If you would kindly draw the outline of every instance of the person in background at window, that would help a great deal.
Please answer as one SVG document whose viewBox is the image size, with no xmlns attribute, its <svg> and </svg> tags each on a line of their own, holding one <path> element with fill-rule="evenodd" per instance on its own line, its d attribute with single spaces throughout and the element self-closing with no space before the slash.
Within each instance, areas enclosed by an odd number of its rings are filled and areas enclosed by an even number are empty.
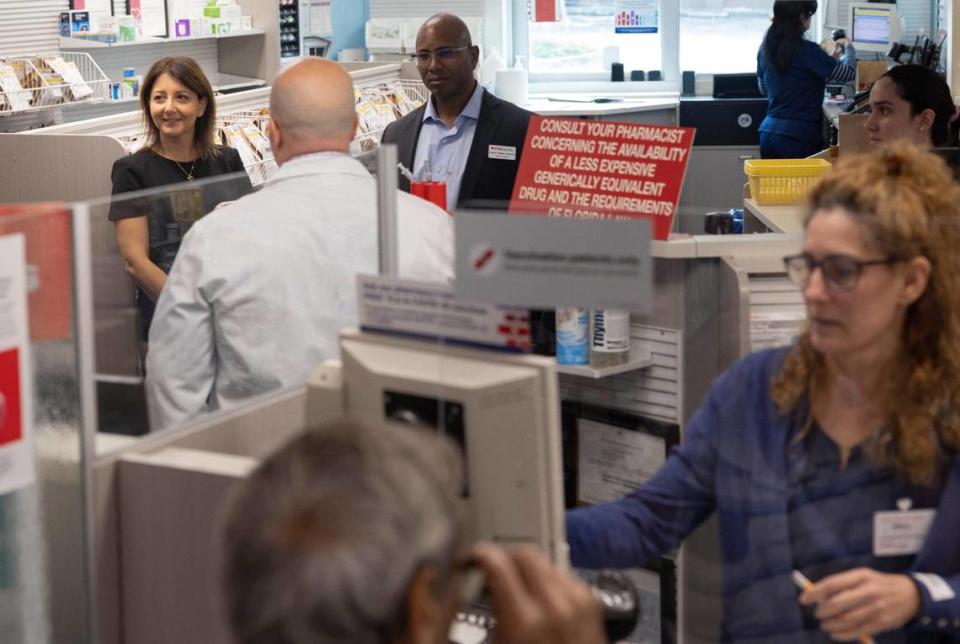
<svg viewBox="0 0 960 644">
<path fill-rule="evenodd" d="M 773 6 L 774 16 L 757 56 L 757 72 L 760 91 L 768 100 L 767 114 L 760 126 L 760 153 L 762 158 L 804 158 L 823 150 L 821 119 L 826 84 L 841 84 L 854 79 L 856 54 L 854 47 L 848 43 L 843 48 L 842 59 L 838 62 L 835 57 L 840 55 L 839 48 L 832 58 L 816 44 L 804 39 L 818 6 L 816 0 L 777 0 Z"/>
<path fill-rule="evenodd" d="M 189 57 L 168 57 L 157 61 L 149 70 L 142 84 L 140 103 L 147 136 L 146 145 L 135 153 L 116 161 L 112 169 L 113 195 L 238 173 L 237 179 L 215 183 L 187 193 L 186 186 L 178 199 L 145 197 L 132 199 L 116 198 L 108 216 L 116 225 L 116 234 L 125 269 L 138 285 L 136 296 L 141 341 L 146 341 L 156 302 L 165 283 L 184 234 L 195 221 L 214 209 L 221 202 L 234 200 L 253 191 L 238 152 L 231 147 L 215 145 L 216 111 L 212 87 L 198 64 Z"/>
<path fill-rule="evenodd" d="M 224 533 L 223 590 L 235 644 L 448 644 L 450 630 L 471 570 L 483 571 L 496 625 L 492 640 L 498 644 L 599 644 L 605 641 L 598 603 L 583 583 L 558 569 L 531 546 L 507 550 L 492 544 L 472 544 L 467 537 L 462 497 L 462 462 L 453 443 L 438 433 L 416 428 L 371 427 L 343 422 L 304 433 L 264 461 L 246 480 L 231 506 Z"/>
<path fill-rule="evenodd" d="M 567 527 L 573 565 L 583 567 L 635 567 L 671 551 L 711 514 L 717 514 L 724 565 L 724 642 L 855 641 L 864 636 L 885 635 L 879 642 L 955 642 L 960 635 L 960 259 L 960 188 L 941 158 L 900 141 L 881 151 L 841 158 L 811 191 L 802 253 L 784 259 L 788 275 L 803 290 L 808 326 L 792 346 L 753 353 L 719 377 L 687 425 L 682 443 L 648 482 L 621 500 L 568 512 Z M 791 575 L 796 569 L 814 583 L 811 589 L 797 592 Z"/>
<path fill-rule="evenodd" d="M 427 103 L 386 128 L 381 142 L 397 144 L 399 161 L 412 170 L 419 181 L 429 178 L 447 182 L 447 210 L 465 207 L 493 207 L 505 210 L 509 204 L 531 113 L 508 102 L 496 98 L 481 87 L 474 77 L 480 49 L 473 45 L 468 27 L 459 17 L 448 14 L 437 14 L 426 21 L 419 30 L 416 42 L 416 57 L 419 73 L 431 96 Z M 409 192 L 409 181 L 401 176 L 398 187 Z"/>
<path fill-rule="evenodd" d="M 950 89 L 942 76 L 927 67 L 912 64 L 893 67 L 876 81 L 870 91 L 870 115 L 865 124 L 871 144 L 877 145 L 900 139 L 905 139 L 924 147 L 946 147 L 957 145 L 957 131 L 960 126 L 960 111 L 954 104 Z"/>
</svg>

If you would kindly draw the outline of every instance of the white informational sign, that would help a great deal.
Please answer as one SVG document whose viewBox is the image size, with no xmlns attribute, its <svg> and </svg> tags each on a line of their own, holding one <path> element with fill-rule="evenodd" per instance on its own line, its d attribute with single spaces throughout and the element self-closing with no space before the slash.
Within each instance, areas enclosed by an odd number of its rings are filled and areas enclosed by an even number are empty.
<svg viewBox="0 0 960 644">
<path fill-rule="evenodd" d="M 754 351 L 790 345 L 801 335 L 806 325 L 806 314 L 802 309 L 797 311 L 764 312 L 760 313 L 754 312 L 750 314 L 750 332 L 751 350 Z"/>
<path fill-rule="evenodd" d="M 659 20 L 660 0 L 618 0 L 615 6 L 615 34 L 653 34 L 658 32 Z"/>
<path fill-rule="evenodd" d="M 311 0 L 308 6 L 309 10 L 310 29 L 307 35 L 320 36 L 329 35 L 333 33 L 331 6 L 331 0 Z"/>
<path fill-rule="evenodd" d="M 652 307 L 652 262 L 650 254 L 651 224 L 650 219 L 618 220 L 581 220 L 536 216 L 465 212 L 458 212 L 455 217 L 456 263 L 456 294 L 461 299 L 532 308 L 576 307 L 621 310 L 645 313 Z"/>
<path fill-rule="evenodd" d="M 368 19 L 365 29 L 365 44 L 368 49 L 379 49 L 395 51 L 400 51 L 403 46 L 404 19 L 400 18 L 377 18 Z"/>
<path fill-rule="evenodd" d="M 358 280 L 358 314 L 361 330 L 389 333 L 468 345 L 527 352 L 531 349 L 529 311 L 488 304 L 462 301 L 455 298 L 452 288 L 444 284 L 419 282 L 389 277 L 359 275 Z"/>
<path fill-rule="evenodd" d="M 665 463 L 667 450 L 665 438 L 590 420 L 578 418 L 578 501 L 590 503 L 602 503 L 619 499 L 631 492 L 648 480 Z"/>
<path fill-rule="evenodd" d="M 0 237 L 0 496 L 30 485 L 36 480 L 32 438 L 32 423 L 33 419 L 27 310 L 27 292 L 25 250 L 25 237 L 21 234 L 13 234 Z"/>
</svg>

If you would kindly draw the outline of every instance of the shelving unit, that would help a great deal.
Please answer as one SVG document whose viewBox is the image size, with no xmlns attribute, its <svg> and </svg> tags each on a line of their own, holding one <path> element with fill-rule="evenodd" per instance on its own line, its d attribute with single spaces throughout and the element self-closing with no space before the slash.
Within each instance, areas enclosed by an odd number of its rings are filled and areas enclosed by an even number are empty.
<svg viewBox="0 0 960 644">
<path fill-rule="evenodd" d="M 88 104 L 106 101 L 109 97 L 109 79 L 89 54 L 78 52 L 45 52 L 31 55 L 5 56 L 0 55 L 0 62 L 8 74 L 4 84 L 0 84 L 0 117 L 12 116 L 55 109 L 74 104 Z"/>
<path fill-rule="evenodd" d="M 267 82 L 263 79 L 255 78 L 221 72 L 209 78 L 215 91 L 228 93 L 247 89 L 251 89 L 265 86 Z"/>
<path fill-rule="evenodd" d="M 638 345 L 634 344 L 630 347 L 628 360 L 621 364 L 603 367 L 599 367 L 588 365 L 569 365 L 557 364 L 557 373 L 594 379 L 598 379 L 630 372 L 651 366 L 654 362 L 652 348 L 645 344 Z"/>
<path fill-rule="evenodd" d="M 222 35 L 203 35 L 175 38 L 148 37 L 144 36 L 134 41 L 109 43 L 88 39 L 59 37 L 59 46 L 62 51 L 73 50 L 79 50 L 86 51 L 96 49 L 108 49 L 122 47 L 131 47 L 157 45 L 167 45 L 185 42 L 211 40 L 220 40 L 253 36 L 261 36 L 265 34 L 264 29 L 249 29 Z"/>
</svg>

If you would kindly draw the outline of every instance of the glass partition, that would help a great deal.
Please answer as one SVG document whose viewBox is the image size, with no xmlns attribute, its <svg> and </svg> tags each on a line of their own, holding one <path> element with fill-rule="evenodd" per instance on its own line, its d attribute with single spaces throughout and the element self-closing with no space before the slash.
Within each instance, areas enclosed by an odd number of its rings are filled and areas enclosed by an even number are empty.
<svg viewBox="0 0 960 644">
<path fill-rule="evenodd" d="M 214 603 L 220 591 L 215 553 L 220 552 L 225 501 L 253 466 L 307 428 L 346 417 L 369 424 L 427 424 L 450 437 L 464 458 L 471 533 L 501 542 L 533 540 L 563 563 L 563 510 L 614 500 L 648 480 L 683 439 L 685 426 L 717 374 L 755 347 L 788 343 L 803 323 L 797 290 L 784 277 L 781 258 L 799 242 L 777 236 L 678 237 L 652 246 L 652 289 L 645 311 L 536 308 L 465 302 L 453 296 L 441 273 L 414 272 L 419 281 L 356 286 L 355 274 L 377 274 L 376 193 L 372 181 L 367 205 L 349 221 L 338 215 L 341 188 L 323 186 L 258 193 L 214 213 L 210 197 L 235 179 L 227 176 L 83 204 L 91 233 L 92 292 L 96 325 L 96 380 L 100 423 L 95 467 L 98 542 L 135 538 L 136 548 L 101 549 L 97 555 L 99 620 L 103 632 L 120 632 L 133 641 L 178 641 L 196 631 L 212 642 L 227 633 Z M 671 548 L 628 573 L 639 589 L 644 618 L 628 641 L 674 641 L 680 632 L 709 639 L 719 636 L 720 558 L 715 524 L 708 524 L 681 548 Z M 167 224 L 146 229 L 161 238 L 151 257 L 177 257 L 160 304 L 162 320 L 144 334 L 142 298 L 125 266 L 111 212 L 161 214 Z M 580 365 L 567 344 L 573 331 L 589 346 L 600 329 L 612 334 Z M 406 243 L 422 261 L 431 251 L 400 221 L 401 267 Z M 603 221 L 582 234 L 595 250 L 605 248 Z M 151 409 L 167 418 L 150 433 L 145 375 L 150 381 Z M 124 499 L 113 518 L 101 509 L 116 501 L 120 488 Z M 360 324 L 364 329 L 337 341 L 339 329 Z M 340 360 L 330 372 L 314 372 L 327 359 Z M 774 297 L 748 300 L 753 287 Z M 160 529 L 162 525 L 183 526 L 174 536 Z M 202 486 L 181 474 L 196 469 Z M 488 221 L 517 220 L 490 212 Z M 301 384 L 313 374 L 315 382 L 305 391 Z M 286 318 L 307 316 L 292 326 Z M 297 374 L 287 381 L 277 371 Z"/>
<path fill-rule="evenodd" d="M 68 207 L 52 205 L 0 206 L 0 240 L 7 252 L 0 260 L 5 274 L 0 276 L 0 332 L 6 357 L 0 366 L 5 410 L 1 412 L 0 480 L 0 574 L 0 628 L 5 642 L 22 643 L 70 642 L 93 643 L 89 524 L 87 520 L 89 481 L 84 472 L 88 432 L 92 432 L 96 416 L 84 387 L 86 329 L 77 299 L 83 276 L 78 274 L 73 213 Z M 18 270 L 10 242 L 21 238 L 25 256 L 28 327 L 22 337 L 28 338 L 26 345 L 11 350 L 10 337 L 17 337 L 17 301 L 23 301 L 8 273 Z M 26 460 L 32 473 L 23 478 L 15 475 Z M 20 355 L 19 381 L 17 365 L 7 358 Z"/>
<path fill-rule="evenodd" d="M 147 433 L 149 428 L 143 387 L 149 332 L 158 293 L 188 230 L 205 215 L 250 191 L 245 173 L 231 175 L 109 197 L 84 204 L 91 233 L 92 288 L 96 334 L 96 385 L 99 403 L 100 431 L 118 435 L 137 436 Z M 222 231 L 206 239 L 212 253 L 216 253 Z M 255 230 L 231 230 L 228 234 L 238 237 L 257 234 Z M 274 218 L 282 214 L 262 206 L 266 217 Z"/>
</svg>

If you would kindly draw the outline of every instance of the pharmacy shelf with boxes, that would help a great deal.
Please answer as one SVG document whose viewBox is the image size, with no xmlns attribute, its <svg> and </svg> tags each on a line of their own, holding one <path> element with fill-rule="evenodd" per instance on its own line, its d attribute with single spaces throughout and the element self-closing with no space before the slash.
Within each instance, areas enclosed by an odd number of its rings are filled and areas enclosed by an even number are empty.
<svg viewBox="0 0 960 644">
<path fill-rule="evenodd" d="M 355 86 L 355 92 L 359 122 L 359 131 L 351 146 L 352 153 L 357 156 L 374 151 L 387 125 L 419 107 L 426 100 L 427 91 L 420 81 L 399 78 L 400 64 L 373 64 L 351 71 Z M 269 88 L 259 88 L 254 90 L 217 97 L 217 141 L 237 149 L 254 185 L 260 185 L 276 171 L 267 133 L 269 121 Z M 144 145 L 144 134 L 140 112 L 132 111 L 127 113 L 61 125 L 25 133 L 24 136 L 50 135 L 89 135 L 89 146 L 109 146 L 112 140 L 119 144 L 124 153 L 132 153 Z M 41 170 L 44 160 L 36 158 L 37 170 Z M 104 176 L 109 176 L 109 168 L 103 168 Z"/>
</svg>

